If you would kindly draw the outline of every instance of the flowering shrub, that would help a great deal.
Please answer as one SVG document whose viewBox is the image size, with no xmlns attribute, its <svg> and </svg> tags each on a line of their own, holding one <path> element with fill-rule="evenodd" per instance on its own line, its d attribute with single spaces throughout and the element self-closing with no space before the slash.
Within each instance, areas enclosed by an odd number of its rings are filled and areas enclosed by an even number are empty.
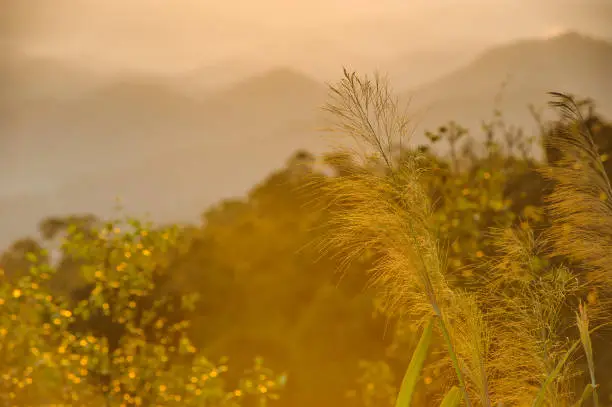
<svg viewBox="0 0 612 407">
<path fill-rule="evenodd" d="M 76 299 L 54 294 L 50 287 L 57 268 L 49 261 L 46 253 L 28 253 L 29 269 L 12 278 L 2 277 L 0 284 L 0 401 L 3 405 L 140 406 L 238 406 L 245 397 L 255 397 L 262 406 L 269 399 L 277 399 L 285 377 L 277 377 L 257 359 L 253 368 L 235 390 L 228 390 L 222 375 L 229 370 L 225 360 L 214 363 L 201 354 L 190 341 L 187 332 L 189 320 L 181 317 L 194 307 L 197 296 L 193 294 L 174 296 L 159 291 L 156 281 L 169 271 L 167 267 L 173 255 L 187 246 L 188 242 L 176 227 L 154 230 L 135 221 L 126 223 L 112 222 L 98 229 L 84 229 L 74 225 L 68 228 L 61 247 L 65 258 L 77 265 L 78 274 L 72 278 L 82 279 L 81 297 Z"/>
</svg>

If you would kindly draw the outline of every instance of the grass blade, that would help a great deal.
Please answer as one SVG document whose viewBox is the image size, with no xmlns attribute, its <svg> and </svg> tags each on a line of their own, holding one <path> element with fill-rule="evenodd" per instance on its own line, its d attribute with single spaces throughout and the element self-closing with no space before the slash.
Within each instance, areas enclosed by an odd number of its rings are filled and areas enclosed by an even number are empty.
<svg viewBox="0 0 612 407">
<path fill-rule="evenodd" d="M 591 338 L 588 331 L 589 325 L 589 320 L 587 308 L 587 304 L 579 303 L 579 311 L 576 315 L 577 319 L 577 324 L 580 335 L 580 339 L 582 343 L 587 360 L 589 373 L 590 373 L 591 384 L 593 403 L 594 407 L 598 407 L 599 405 L 597 390 L 597 384 L 595 376 L 595 368 Z"/>
<path fill-rule="evenodd" d="M 578 402 L 575 403 L 573 407 L 582 407 L 582 406 L 586 400 L 587 400 L 594 394 L 595 388 L 592 384 L 591 385 L 590 383 L 586 385 L 581 397 Z"/>
<path fill-rule="evenodd" d="M 415 387 L 420 376 L 420 373 L 425 360 L 432 337 L 433 327 L 433 319 L 430 319 L 426 325 L 411 359 L 409 366 L 403 379 L 401 387 L 398 396 L 396 400 L 395 407 L 409 407 L 411 403 Z"/>
<path fill-rule="evenodd" d="M 576 340 L 572 345 L 567 351 L 563 357 L 558 363 L 554 370 L 549 374 L 544 382 L 541 387 L 531 407 L 544 407 L 545 397 L 546 391 L 549 385 L 557 378 L 561 371 L 563 367 L 571 355 L 581 343 L 581 340 Z M 589 334 L 591 334 L 597 330 L 605 326 L 612 324 L 612 322 L 608 323 L 605 323 L 598 326 L 589 331 Z"/>
<path fill-rule="evenodd" d="M 447 392 L 439 407 L 455 407 L 459 406 L 462 398 L 462 392 L 458 387 L 454 386 Z"/>
</svg>

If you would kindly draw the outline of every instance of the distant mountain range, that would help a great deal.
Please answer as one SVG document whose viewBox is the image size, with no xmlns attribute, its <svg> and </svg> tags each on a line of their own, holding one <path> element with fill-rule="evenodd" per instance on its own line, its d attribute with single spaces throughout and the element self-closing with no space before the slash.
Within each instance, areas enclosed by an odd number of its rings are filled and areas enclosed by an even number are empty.
<svg viewBox="0 0 612 407">
<path fill-rule="evenodd" d="M 323 82 L 293 68 L 265 68 L 257 64 L 236 66 L 215 87 L 194 71 L 181 77 L 118 73 L 84 72 L 73 64 L 17 58 L 0 61 L 0 74 L 9 83 L 0 92 L 0 248 L 21 235 L 33 232 L 40 219 L 50 215 L 89 212 L 107 216 L 112 209 L 116 195 L 121 197 L 127 213 L 140 214 L 147 212 L 157 221 L 194 221 L 207 206 L 223 198 L 241 195 L 301 147 L 318 153 L 328 149 L 329 143 L 317 130 L 322 122 L 319 107 L 326 101 L 327 89 Z M 543 104 L 549 90 L 566 91 L 593 98 L 607 115 L 612 113 L 612 83 L 608 79 L 612 66 L 612 43 L 569 33 L 551 39 L 522 41 L 487 50 L 471 61 L 460 55 L 445 61 L 443 52 L 422 53 L 422 59 L 429 61 L 420 67 L 418 57 L 403 56 L 388 64 L 391 78 L 402 78 L 402 71 L 416 79 L 396 80 L 401 97 L 410 96 L 419 131 L 453 120 L 473 128 L 493 113 L 495 98 L 506 79 L 500 106 L 511 124 L 530 126 L 533 122 L 526 107 L 528 103 Z M 223 68 L 218 66 L 200 74 L 223 77 Z M 238 75 L 245 75 L 241 80 L 229 80 Z"/>
<path fill-rule="evenodd" d="M 431 128 L 451 119 L 475 129 L 481 120 L 490 118 L 494 108 L 500 108 L 510 124 L 526 126 L 534 124 L 527 107 L 530 103 L 538 107 L 545 107 L 548 99 L 547 92 L 555 91 L 572 93 L 580 97 L 589 97 L 596 101 L 600 111 L 605 114 L 612 114 L 612 82 L 609 78 L 612 71 L 612 43 L 587 37 L 571 32 L 548 39 L 520 41 L 487 50 L 465 66 L 435 80 L 405 92 L 404 97 L 414 100 L 414 107 L 426 112 L 421 118 L 421 128 Z"/>
</svg>

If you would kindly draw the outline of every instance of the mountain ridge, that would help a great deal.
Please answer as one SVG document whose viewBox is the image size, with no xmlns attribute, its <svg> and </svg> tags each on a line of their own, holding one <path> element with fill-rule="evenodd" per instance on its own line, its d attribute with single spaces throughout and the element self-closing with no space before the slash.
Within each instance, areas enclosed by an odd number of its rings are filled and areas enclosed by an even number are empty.
<svg viewBox="0 0 612 407">
<path fill-rule="evenodd" d="M 612 43 L 602 39 L 597 39 L 577 33 L 569 32 L 550 38 L 524 39 L 485 50 L 462 67 L 426 84 L 401 92 L 401 98 L 410 98 L 416 108 L 428 110 L 421 129 L 427 127 L 431 128 L 446 121 L 453 120 L 473 129 L 478 129 L 481 120 L 491 118 L 494 108 L 499 108 L 513 124 L 524 125 L 535 124 L 528 109 L 529 103 L 539 107 L 546 106 L 549 91 L 555 91 L 571 93 L 579 97 L 588 97 L 594 99 L 604 116 L 612 113 L 612 84 L 607 79 L 612 69 Z"/>
<path fill-rule="evenodd" d="M 3 133 L 12 137 L 0 139 L 0 179 L 5 199 L 0 198 L 1 246 L 26 233 L 43 217 L 65 211 L 85 211 L 94 207 L 97 215 L 110 215 L 103 207 L 106 201 L 110 211 L 115 195 L 127 193 L 130 211 L 140 205 L 165 221 L 195 219 L 205 206 L 221 199 L 245 193 L 254 183 L 279 166 L 296 150 L 306 148 L 315 153 L 329 149 L 330 144 L 320 137 L 321 105 L 326 101 L 327 91 L 325 85 L 300 69 L 280 65 L 212 90 L 198 88 L 188 92 L 166 77 L 130 75 L 113 79 L 75 99 L 39 99 L 23 104 L 13 120 L 1 123 Z M 494 101 L 509 68 L 518 67 L 517 73 L 504 90 L 500 107 L 511 124 L 527 127 L 534 122 L 527 109 L 528 102 L 545 102 L 549 90 L 593 91 L 583 95 L 601 99 L 612 95 L 610 84 L 602 81 L 612 69 L 612 45 L 595 43 L 587 37 L 571 35 L 567 37 L 519 41 L 515 43 L 486 50 L 461 67 L 422 86 L 399 92 L 402 97 L 412 96 L 412 107 L 425 112 L 417 128 L 416 142 L 425 142 L 421 130 L 436 128 L 452 119 L 477 131 L 482 120 L 489 118 L 495 108 Z M 525 53 L 528 47 L 544 47 L 544 51 Z M 599 66 L 584 62 L 590 54 Z M 538 74 L 534 67 L 544 67 L 545 75 Z M 551 51 L 556 43 L 561 51 Z M 561 55 L 562 62 L 550 56 Z M 578 62 L 574 61 L 576 55 L 583 55 Z"/>
</svg>

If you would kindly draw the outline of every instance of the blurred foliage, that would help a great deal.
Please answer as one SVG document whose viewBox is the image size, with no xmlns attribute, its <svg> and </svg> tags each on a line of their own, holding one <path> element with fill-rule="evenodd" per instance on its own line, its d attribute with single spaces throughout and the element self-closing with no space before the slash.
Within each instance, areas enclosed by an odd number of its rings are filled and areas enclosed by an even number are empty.
<svg viewBox="0 0 612 407">
<path fill-rule="evenodd" d="M 189 322 L 179 314 L 194 309 L 197 299 L 193 292 L 174 296 L 157 288 L 157 277 L 165 273 L 173 251 L 181 250 L 185 236 L 176 227 L 152 230 L 134 220 L 126 224 L 111 221 L 100 228 L 67 223 L 61 248 L 64 256 L 60 265 L 68 259 L 72 261 L 68 270 L 74 272 L 76 263 L 79 273 L 69 278 L 80 278 L 84 283 L 73 298 L 55 294 L 48 287 L 59 271 L 42 251 L 25 253 L 25 261 L 30 264 L 26 271 L 4 281 L 0 287 L 0 338 L 0 387 L 0 400 L 6 405 L 39 405 L 104 406 L 125 405 L 238 406 L 245 397 L 258 400 L 261 406 L 265 400 L 278 398 L 277 390 L 283 387 L 282 379 L 263 367 L 260 359 L 247 374 L 256 375 L 255 379 L 244 379 L 235 390 L 228 391 L 222 376 L 229 370 L 223 358 L 215 364 L 199 353 L 187 335 Z"/>
<path fill-rule="evenodd" d="M 224 201 L 204 212 L 201 225 L 158 227 L 132 220 L 106 222 L 89 215 L 46 219 L 40 224 L 41 238 L 25 238 L 14 243 L 0 258 L 3 275 L 0 285 L 0 403 L 7 405 L 91 405 L 322 406 L 392 406 L 401 378 L 418 339 L 418 328 L 409 320 L 383 313 L 379 299 L 367 288 L 365 272 L 372 260 L 366 256 L 360 262 L 346 265 L 332 252 L 322 254 L 315 243 L 325 232 L 326 219 L 333 214 L 328 197 L 322 195 L 320 187 L 328 177 L 346 177 L 350 169 L 374 170 L 377 162 L 358 163 L 337 152 L 318 159 L 306 152 L 298 152 L 280 169 L 251 190 L 246 198 Z M 423 179 L 433 198 L 441 241 L 448 249 L 448 265 L 457 283 L 470 290 L 486 280 L 486 259 L 496 252 L 488 229 L 516 225 L 539 233 L 549 224 L 542 202 L 550 187 L 536 171 L 540 163 L 532 154 L 556 123 L 541 123 L 542 133 L 530 138 L 519 129 L 508 127 L 498 112 L 490 123 L 483 124 L 484 137 L 470 134 L 454 121 L 428 134 L 431 144 L 419 147 L 428 153 L 430 170 Z M 436 359 L 443 345 L 434 341 L 415 396 L 416 405 L 432 405 L 451 386 L 441 378 Z M 607 173 L 612 174 L 612 126 L 588 109 L 587 121 L 594 133 Z M 593 339 L 600 378 L 612 378 L 612 354 L 602 335 Z M 601 384 L 601 404 L 612 402 L 612 381 Z M 443 157 L 434 153 L 440 144 L 447 145 L 449 153 Z M 599 293 L 588 292 L 588 302 L 596 303 Z M 547 160 L 555 160 L 555 151 L 544 151 Z M 410 152 L 397 148 L 397 161 Z"/>
</svg>

